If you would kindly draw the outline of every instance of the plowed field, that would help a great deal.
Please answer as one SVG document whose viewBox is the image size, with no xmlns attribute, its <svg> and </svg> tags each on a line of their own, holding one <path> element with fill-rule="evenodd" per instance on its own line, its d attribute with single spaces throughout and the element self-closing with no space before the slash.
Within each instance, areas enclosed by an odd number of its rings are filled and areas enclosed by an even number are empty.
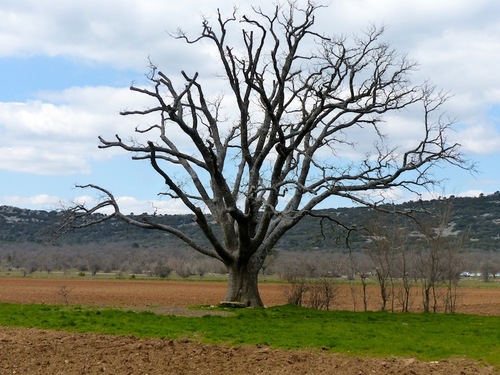
<svg viewBox="0 0 500 375">
<path fill-rule="evenodd" d="M 185 340 L 138 339 L 133 337 L 122 337 L 0 327 L 0 374 L 198 374 L 336 374 L 340 375 L 383 374 L 499 374 L 493 368 L 462 359 L 452 359 L 436 362 L 424 362 L 409 358 L 358 358 L 308 351 L 283 351 L 252 347 L 230 347 L 202 344 Z M 61 304 L 65 303 L 98 306 L 111 306 L 154 310 L 158 312 L 186 313 L 182 307 L 203 304 L 216 304 L 224 299 L 226 283 L 214 282 L 196 282 L 120 280 L 2 278 L 1 278 L 0 279 L 0 302 Z M 457 308 L 458 312 L 492 315 L 500 315 L 500 289 L 472 289 L 462 288 Z M 334 308 L 353 310 L 362 308 L 361 290 L 346 285 L 339 287 Z M 262 284 L 260 288 L 264 303 L 268 306 L 286 303 L 284 284 Z M 377 288 L 369 287 L 368 292 L 370 309 L 378 309 Z"/>
<path fill-rule="evenodd" d="M 204 305 L 216 304 L 224 300 L 226 282 L 186 281 L 158 281 L 136 280 L 91 279 L 87 278 L 71 279 L 49 278 L 0 278 L 0 302 L 27 303 L 61 304 L 65 303 L 98 306 L 129 307 L 162 307 Z M 500 288 L 460 288 L 458 292 L 457 307 L 457 313 L 465 313 L 487 315 L 500 315 Z M 362 290 L 360 286 L 339 285 L 332 309 L 361 311 L 363 307 Z M 286 303 L 285 291 L 288 285 L 276 283 L 261 283 L 259 287 L 265 306 L 281 305 Z M 372 310 L 380 309 L 379 289 L 375 286 L 367 286 L 368 308 Z M 416 288 L 413 300 L 413 311 L 421 311 L 420 297 Z"/>
</svg>

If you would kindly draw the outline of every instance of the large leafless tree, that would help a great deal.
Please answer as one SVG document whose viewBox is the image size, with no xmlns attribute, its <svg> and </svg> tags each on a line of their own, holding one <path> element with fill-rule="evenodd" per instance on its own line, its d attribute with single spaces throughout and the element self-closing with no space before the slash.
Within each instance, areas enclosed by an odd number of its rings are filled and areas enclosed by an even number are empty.
<svg viewBox="0 0 500 375">
<path fill-rule="evenodd" d="M 123 115 L 157 115 L 157 122 L 135 129 L 139 133 L 136 141 L 125 141 L 117 135 L 115 140 L 100 139 L 100 148 L 120 148 L 134 154 L 133 159 L 147 160 L 166 184 L 162 194 L 181 201 L 192 213 L 208 242 L 199 243 L 178 229 L 158 223 L 153 216 L 137 220 L 123 214 L 111 192 L 100 186 L 86 185 L 103 193 L 104 199 L 95 207 L 73 206 L 73 226 L 86 226 L 96 221 L 90 214 L 106 207 L 113 209 L 113 213 L 97 221 L 115 217 L 139 227 L 164 231 L 174 235 L 199 252 L 221 261 L 227 266 L 229 277 L 226 299 L 254 307 L 263 305 L 258 290 L 258 272 L 280 238 L 304 217 L 332 197 L 339 197 L 369 206 L 377 205 L 370 192 L 381 192 L 400 187 L 413 191 L 437 183 L 428 170 L 440 162 L 464 165 L 457 144 L 448 143 L 446 136 L 451 123 L 438 115 L 447 97 L 424 84 L 413 84 L 410 79 L 416 65 L 382 41 L 383 30 L 373 26 L 361 35 L 352 38 L 324 35 L 315 29 L 315 16 L 322 7 L 310 1 L 302 7 L 291 0 L 267 12 L 255 7 L 250 14 L 240 16 L 236 11 L 227 18 L 219 12 L 215 22 L 203 21 L 200 34 L 192 38 L 180 30 L 176 37 L 189 48 L 201 45 L 216 51 L 219 67 L 215 72 L 220 79 L 222 96 L 208 91 L 199 73 L 182 72 L 182 83 L 177 82 L 153 66 L 149 77 L 151 85 L 130 89 L 154 100 L 154 105 L 144 109 L 123 111 Z M 420 109 L 421 138 L 404 149 L 390 142 L 390 135 L 382 130 L 386 115 L 404 110 L 413 114 Z M 179 134 L 185 135 L 182 142 L 174 141 Z"/>
</svg>

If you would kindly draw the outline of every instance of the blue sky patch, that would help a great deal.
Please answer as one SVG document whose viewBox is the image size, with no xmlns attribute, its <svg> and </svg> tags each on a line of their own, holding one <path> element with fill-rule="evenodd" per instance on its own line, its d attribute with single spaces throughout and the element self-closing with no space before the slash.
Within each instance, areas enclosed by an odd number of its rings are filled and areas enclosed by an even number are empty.
<svg viewBox="0 0 500 375">
<path fill-rule="evenodd" d="M 44 91 L 57 91 L 79 86 L 100 86 L 125 87 L 130 85 L 138 73 L 133 71 L 119 70 L 100 64 L 89 64 L 77 62 L 76 60 L 59 57 L 35 56 L 29 57 L 4 58 L 0 59 L 0 102 L 22 102 L 36 98 L 36 93 Z"/>
</svg>

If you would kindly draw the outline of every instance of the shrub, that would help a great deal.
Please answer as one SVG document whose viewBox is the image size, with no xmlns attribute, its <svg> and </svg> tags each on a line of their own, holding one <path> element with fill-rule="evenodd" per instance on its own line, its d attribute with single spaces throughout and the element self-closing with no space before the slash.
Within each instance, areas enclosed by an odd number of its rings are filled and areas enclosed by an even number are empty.
<svg viewBox="0 0 500 375">
<path fill-rule="evenodd" d="M 324 310 L 329 310 L 331 305 L 338 293 L 338 291 L 332 279 L 324 277 L 325 278 L 307 280 L 306 278 L 296 277 L 289 280 L 289 287 L 285 291 L 286 298 L 288 304 L 293 305 L 302 306 L 315 309 Z"/>
</svg>

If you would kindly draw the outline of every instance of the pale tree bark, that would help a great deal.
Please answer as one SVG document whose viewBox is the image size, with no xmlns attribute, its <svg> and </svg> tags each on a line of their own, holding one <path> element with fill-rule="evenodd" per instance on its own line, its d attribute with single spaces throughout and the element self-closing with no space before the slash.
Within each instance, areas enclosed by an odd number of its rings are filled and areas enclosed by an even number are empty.
<svg viewBox="0 0 500 375">
<path fill-rule="evenodd" d="M 183 86 L 179 88 L 172 78 L 152 66 L 149 87 L 130 87 L 133 91 L 151 98 L 155 103 L 148 108 L 124 111 L 123 115 L 157 115 L 157 123 L 135 129 L 141 141 L 125 141 L 117 135 L 115 140 L 100 139 L 100 148 L 120 148 L 134 154 L 133 160 L 147 160 L 165 183 L 164 195 L 182 202 L 192 215 L 210 244 L 199 243 L 177 229 L 158 223 L 153 215 L 138 222 L 122 214 L 112 193 L 96 185 L 86 185 L 104 193 L 104 200 L 95 208 L 74 207 L 68 226 L 89 225 L 94 219 L 89 214 L 110 206 L 114 213 L 105 217 L 115 217 L 137 226 L 171 233 L 199 252 L 219 260 L 228 267 L 230 278 L 226 299 L 252 306 L 262 305 L 257 286 L 258 273 L 266 257 L 285 233 L 329 198 L 335 196 L 373 207 L 381 202 L 366 192 L 380 192 L 399 187 L 413 191 L 431 186 L 437 182 L 428 171 L 441 161 L 463 166 L 464 162 L 456 144 L 447 142 L 446 135 L 451 123 L 438 115 L 447 96 L 426 85 L 413 85 L 409 78 L 416 65 L 381 41 L 383 30 L 371 27 L 360 37 L 351 38 L 323 36 L 315 28 L 315 14 L 322 8 L 309 1 L 303 9 L 291 0 L 266 14 L 258 8 L 250 15 L 223 17 L 220 13 L 214 24 L 204 19 L 200 34 L 192 39 L 180 31 L 177 37 L 189 46 L 203 43 L 217 53 L 219 65 L 217 72 L 224 96 L 208 92 L 199 74 L 182 72 Z M 420 108 L 422 137 L 406 150 L 389 143 L 381 127 L 386 114 L 412 107 Z M 359 129 L 374 134 L 368 145 L 357 145 Z M 241 42 L 231 45 L 228 36 L 236 28 L 240 31 Z M 350 158 L 344 151 L 357 148 L 361 157 Z M 185 136 L 183 142 L 175 141 L 177 133 Z"/>
</svg>

